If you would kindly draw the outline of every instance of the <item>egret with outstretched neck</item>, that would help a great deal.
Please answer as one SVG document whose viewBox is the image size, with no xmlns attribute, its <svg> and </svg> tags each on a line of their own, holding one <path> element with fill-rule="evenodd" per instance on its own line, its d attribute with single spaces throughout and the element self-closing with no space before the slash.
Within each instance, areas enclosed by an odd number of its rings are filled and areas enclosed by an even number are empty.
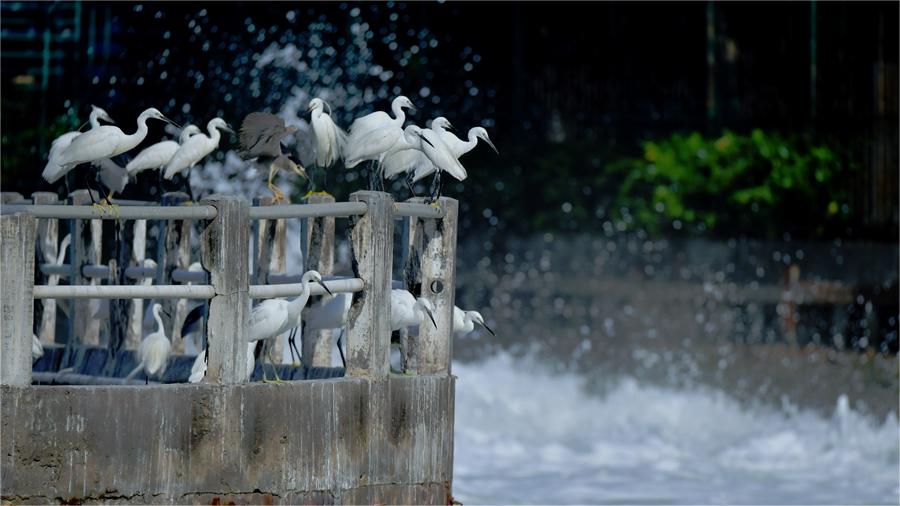
<svg viewBox="0 0 900 506">
<path fill-rule="evenodd" d="M 454 305 L 453 318 L 453 332 L 459 336 L 465 335 L 473 331 L 476 323 L 484 328 L 492 335 L 496 336 L 493 330 L 487 326 L 482 315 L 477 311 L 465 311 Z"/>
</svg>

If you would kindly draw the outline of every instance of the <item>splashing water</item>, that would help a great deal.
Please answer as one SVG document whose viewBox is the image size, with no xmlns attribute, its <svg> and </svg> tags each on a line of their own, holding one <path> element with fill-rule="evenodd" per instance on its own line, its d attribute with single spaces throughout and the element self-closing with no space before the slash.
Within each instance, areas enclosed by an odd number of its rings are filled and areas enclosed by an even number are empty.
<svg viewBox="0 0 900 506">
<path fill-rule="evenodd" d="M 464 503 L 897 503 L 900 498 L 898 440 L 900 426 L 893 412 L 880 423 L 853 412 L 845 395 L 840 397 L 832 419 L 803 409 L 787 413 L 769 408 L 745 408 L 722 392 L 701 389 L 683 390 L 643 386 L 626 378 L 601 399 L 584 392 L 582 379 L 572 374 L 552 375 L 531 360 L 517 361 L 502 353 L 477 364 L 454 363 L 457 387 L 454 493 Z"/>
</svg>

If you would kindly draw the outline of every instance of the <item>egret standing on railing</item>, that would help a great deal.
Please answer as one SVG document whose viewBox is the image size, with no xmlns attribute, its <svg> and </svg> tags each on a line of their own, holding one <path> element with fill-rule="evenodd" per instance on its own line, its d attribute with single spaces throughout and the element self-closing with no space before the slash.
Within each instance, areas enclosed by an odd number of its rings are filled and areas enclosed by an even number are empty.
<svg viewBox="0 0 900 506">
<path fill-rule="evenodd" d="M 63 167 L 60 163 L 60 155 L 70 145 L 74 138 L 82 134 L 80 131 L 72 131 L 61 135 L 53 141 L 50 150 L 48 161 L 42 174 L 42 176 L 47 182 L 52 184 L 67 173 L 72 167 Z M 115 123 L 104 109 L 92 105 L 92 110 L 89 117 L 89 122 L 91 129 L 95 129 L 101 126 L 99 122 L 101 119 L 110 123 Z"/>
<path fill-rule="evenodd" d="M 142 171 L 149 169 L 161 169 L 167 165 L 172 159 L 180 147 L 192 136 L 201 132 L 197 126 L 191 124 L 184 127 L 179 137 L 179 141 L 169 140 L 165 140 L 152 145 L 144 149 L 125 166 L 129 176 L 135 176 Z"/>
<path fill-rule="evenodd" d="M 345 148 L 348 136 L 342 129 L 335 124 L 331 116 L 331 107 L 323 99 L 315 98 L 309 102 L 309 110 L 311 114 L 311 122 L 314 139 L 315 159 L 315 164 L 323 170 L 323 190 L 327 177 L 327 169 L 340 159 Z M 324 111 L 327 106 L 329 112 Z"/>
<path fill-rule="evenodd" d="M 82 163 L 92 163 L 124 153 L 132 149 L 142 142 L 148 133 L 147 120 L 152 119 L 162 120 L 177 126 L 174 122 L 165 117 L 161 112 L 154 108 L 149 108 L 142 112 L 137 119 L 137 130 L 132 134 L 125 134 L 119 127 L 108 125 L 99 126 L 75 137 L 67 148 L 60 153 L 58 163 L 64 170 L 68 170 Z"/>
<path fill-rule="evenodd" d="M 319 284 L 330 294 L 330 290 L 323 282 L 320 274 L 314 270 L 305 272 L 301 279 L 302 289 L 301 294 L 293 300 L 289 302 L 283 299 L 266 299 L 251 310 L 248 326 L 248 341 L 254 342 L 260 340 L 267 341 L 293 329 L 299 325 L 302 310 L 306 304 L 310 295 L 310 282 L 314 281 Z M 275 363 L 270 354 L 269 347 L 264 343 L 266 356 L 273 365 Z M 275 369 L 276 381 L 282 381 Z M 264 381 L 268 381 L 265 371 L 263 364 Z"/>
<path fill-rule="evenodd" d="M 434 201 L 441 193 L 441 174 L 446 171 L 457 180 L 462 181 L 467 178 L 467 172 L 449 147 L 442 138 L 450 124 L 445 118 L 439 117 L 432 121 L 431 129 L 423 130 L 424 138 L 428 141 L 428 145 L 423 145 L 423 152 L 432 164 L 435 175 L 430 193 Z"/>
<path fill-rule="evenodd" d="M 277 187 L 273 181 L 275 174 L 281 170 L 291 170 L 305 179 L 309 180 L 304 168 L 296 163 L 286 154 L 282 153 L 281 140 L 297 131 L 297 126 L 286 126 L 283 119 L 273 114 L 264 112 L 253 112 L 246 116 L 241 124 L 239 139 L 241 150 L 239 154 L 244 160 L 253 160 L 269 169 L 268 187 L 277 202 L 285 201 L 285 195 Z"/>
<path fill-rule="evenodd" d="M 157 324 L 157 330 L 153 333 L 145 337 L 141 343 L 138 350 L 139 365 L 126 376 L 126 381 L 131 379 L 140 371 L 144 369 L 147 383 L 151 376 L 158 374 L 161 380 L 167 366 L 167 362 L 171 349 L 171 344 L 166 334 L 160 314 L 162 307 L 159 303 L 155 303 L 153 307 L 153 314 Z"/>
<path fill-rule="evenodd" d="M 208 122 L 207 127 L 209 135 L 197 134 L 191 136 L 180 146 L 166 166 L 164 178 L 169 181 L 177 174 L 187 169 L 188 173 L 184 177 L 190 199 L 194 200 L 190 184 L 190 170 L 197 163 L 211 153 L 218 147 L 221 137 L 221 130 L 234 133 L 231 127 L 221 118 L 214 118 Z"/>
<path fill-rule="evenodd" d="M 403 134 L 403 125 L 406 119 L 404 108 L 415 109 L 411 101 L 405 96 L 397 96 L 392 103 L 392 110 L 394 118 L 382 111 L 377 111 L 356 119 L 351 125 L 344 153 L 345 164 L 347 168 L 351 168 L 366 160 L 375 160 L 380 164 L 387 152 Z M 369 180 L 370 188 L 374 189 L 377 180 L 376 175 L 376 168 L 370 164 L 369 171 Z"/>
<path fill-rule="evenodd" d="M 468 141 L 464 141 L 460 139 L 455 135 L 447 130 L 450 125 L 449 121 L 442 117 L 435 119 L 432 123 L 432 130 L 435 130 L 450 150 L 453 156 L 457 159 L 475 148 L 479 139 L 483 140 L 486 143 L 497 153 L 499 152 L 490 139 L 486 130 L 482 127 L 474 127 L 469 130 L 468 135 Z M 434 173 L 436 169 L 433 164 L 419 164 L 414 168 L 415 172 L 412 178 L 412 184 Z"/>
</svg>

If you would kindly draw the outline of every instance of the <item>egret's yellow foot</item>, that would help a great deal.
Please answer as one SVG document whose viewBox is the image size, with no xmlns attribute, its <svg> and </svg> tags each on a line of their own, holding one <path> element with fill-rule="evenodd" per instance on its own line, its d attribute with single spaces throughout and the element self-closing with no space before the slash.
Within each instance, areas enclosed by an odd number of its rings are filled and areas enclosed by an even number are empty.
<svg viewBox="0 0 900 506">
<path fill-rule="evenodd" d="M 438 201 L 434 201 L 430 203 L 429 202 L 429 206 L 434 208 L 436 209 L 440 209 L 440 205 Z"/>
<path fill-rule="evenodd" d="M 295 360 L 295 361 L 292 362 L 292 367 L 296 368 L 301 366 L 302 365 L 301 362 Z"/>
<path fill-rule="evenodd" d="M 329 192 L 325 191 L 313 191 L 311 190 L 304 195 L 304 199 L 308 199 L 312 196 L 322 196 L 333 197 Z"/>
</svg>

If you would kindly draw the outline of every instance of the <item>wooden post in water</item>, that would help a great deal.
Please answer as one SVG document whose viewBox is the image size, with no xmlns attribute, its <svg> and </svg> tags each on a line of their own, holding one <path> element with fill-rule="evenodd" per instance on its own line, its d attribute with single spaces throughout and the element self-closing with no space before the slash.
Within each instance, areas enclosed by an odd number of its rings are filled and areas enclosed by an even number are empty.
<svg viewBox="0 0 900 506">
<path fill-rule="evenodd" d="M 354 275 L 364 281 L 364 291 L 356 294 L 349 313 L 348 334 L 347 376 L 386 377 L 389 371 L 390 318 L 393 236 L 393 199 L 387 192 L 359 191 L 350 195 L 350 202 L 366 202 L 368 208 L 366 214 L 355 219 L 350 233 Z"/>
<path fill-rule="evenodd" d="M 2 323 L 0 333 L 0 385 L 31 385 L 31 356 L 33 321 L 33 292 L 36 220 L 33 216 L 22 213 L 0 216 L 0 225 L 2 232 L 0 243 L 0 270 L 2 285 L 0 296 L 2 303 Z"/>
<path fill-rule="evenodd" d="M 130 304 L 128 326 L 126 332 L 125 348 L 136 349 L 142 338 L 142 327 L 144 311 L 144 299 L 131 299 Z M 143 268 L 146 257 L 146 242 L 147 220 L 134 220 L 133 227 L 133 245 L 131 253 L 132 265 Z M 143 284 L 143 280 L 137 280 L 133 283 L 139 285 Z"/>
<path fill-rule="evenodd" d="M 437 329 L 428 321 L 419 326 L 419 334 L 413 349 L 407 351 L 412 355 L 406 363 L 413 365 L 420 374 L 450 374 L 451 368 L 453 311 L 455 300 L 455 267 L 458 203 L 455 199 L 443 197 L 438 201 L 444 214 L 442 219 L 410 218 L 409 249 L 408 259 L 413 262 L 418 259 L 418 268 L 407 269 L 407 273 L 413 272 L 416 279 L 407 279 L 408 285 L 420 287 L 420 296 L 432 302 L 435 307 L 434 317 Z M 415 198 L 410 202 L 423 203 L 425 199 Z"/>
<path fill-rule="evenodd" d="M 95 265 L 100 263 L 101 259 L 102 235 L 102 220 L 73 220 L 72 231 L 72 259 L 73 272 L 70 278 L 70 285 L 97 285 L 101 282 L 99 278 L 87 278 L 83 276 L 82 270 L 85 265 Z M 73 345 L 77 342 L 86 345 L 95 345 L 99 344 L 100 321 L 92 317 L 97 308 L 99 301 L 92 299 L 78 299 L 71 301 L 70 306 L 72 310 L 71 318 L 73 325 L 69 328 L 74 332 L 69 336 L 69 340 Z M 90 190 L 75 190 L 70 196 L 71 205 L 88 205 L 92 203 Z M 99 195 L 94 191 L 94 200 L 99 201 Z"/>
<path fill-rule="evenodd" d="M 36 258 L 38 262 L 51 264 L 55 263 L 58 253 L 58 219 L 43 219 L 37 221 L 36 236 Z M 42 299 L 35 302 L 35 320 L 37 324 L 35 334 L 43 344 L 54 343 L 57 305 L 55 299 Z M 58 203 L 58 196 L 51 192 L 34 192 L 32 196 L 33 203 L 37 205 L 52 205 Z M 35 283 L 43 285 L 48 284 L 50 277 L 42 273 L 39 268 L 35 268 Z"/>
<path fill-rule="evenodd" d="M 211 383 L 232 384 L 243 382 L 247 376 L 246 365 L 246 340 L 249 317 L 249 206 L 247 201 L 231 196 L 213 195 L 203 202 L 217 208 L 217 217 L 206 225 L 200 239 L 203 268 L 210 273 L 210 282 L 217 294 L 210 301 L 207 329 L 207 351 L 208 365 L 206 381 Z"/>
<path fill-rule="evenodd" d="M 306 269 L 316 269 L 321 275 L 326 276 L 333 274 L 334 262 L 334 243 L 335 217 L 327 217 L 309 218 L 308 235 L 303 238 L 307 243 L 308 257 L 306 263 Z M 302 349 L 303 361 L 306 366 L 323 367 L 330 367 L 332 350 L 331 328 L 302 336 Z M 336 202 L 334 197 L 330 195 L 317 194 L 309 197 L 307 204 L 328 204 Z M 308 306 L 312 304 L 313 300 L 309 300 Z M 326 293 L 322 298 L 329 297 Z"/>
<path fill-rule="evenodd" d="M 162 278 L 157 282 L 162 285 L 174 284 L 172 277 L 174 269 L 187 269 L 190 264 L 190 238 L 191 222 L 187 220 L 170 220 L 166 223 L 164 246 L 162 257 L 157 260 L 162 266 Z M 182 352 L 184 347 L 181 337 L 181 327 L 187 315 L 187 299 L 164 299 L 159 302 L 165 311 L 171 316 L 167 322 L 166 334 L 172 342 L 173 351 Z M 178 206 L 189 200 L 189 196 L 182 192 L 168 192 L 163 195 L 162 200 L 164 206 Z"/>
<path fill-rule="evenodd" d="M 274 272 L 283 274 L 286 270 L 286 224 L 284 219 L 274 220 L 261 219 L 255 221 L 255 236 L 254 236 L 256 248 L 254 259 L 253 284 L 268 284 L 268 274 Z M 269 343 L 273 357 L 280 357 L 282 350 L 282 338 L 280 337 Z M 268 206 L 277 205 L 273 196 L 266 196 L 255 199 L 257 206 Z"/>
</svg>

